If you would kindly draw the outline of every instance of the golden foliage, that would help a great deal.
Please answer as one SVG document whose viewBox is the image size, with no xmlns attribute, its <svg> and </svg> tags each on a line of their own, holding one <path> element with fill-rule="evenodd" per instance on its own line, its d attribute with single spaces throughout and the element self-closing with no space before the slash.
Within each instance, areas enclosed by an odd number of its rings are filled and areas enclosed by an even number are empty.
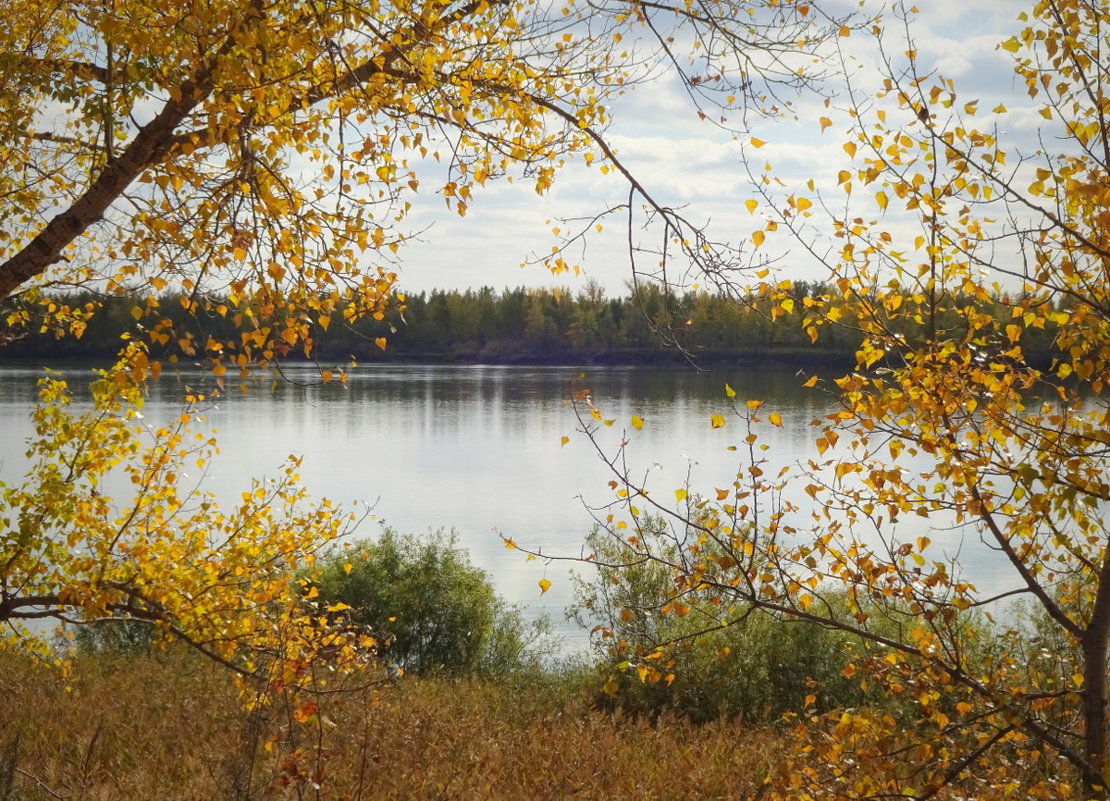
<svg viewBox="0 0 1110 801">
<path fill-rule="evenodd" d="M 9 327 L 31 323 L 79 335 L 88 310 L 61 308 L 41 293 L 45 287 L 79 285 L 137 297 L 137 316 L 156 311 L 155 292 L 184 289 L 186 310 L 233 315 L 252 330 L 237 341 L 194 341 L 154 313 L 146 336 L 162 350 L 213 360 L 220 368 L 244 370 L 290 352 L 312 350 L 312 327 L 381 313 L 392 297 L 397 252 L 409 236 L 403 224 L 420 192 L 465 215 L 477 188 L 496 178 L 525 178 L 543 194 L 567 159 L 576 156 L 621 175 L 672 230 L 689 230 L 687 256 L 701 259 L 706 242 L 631 175 L 603 138 L 611 97 L 653 75 L 652 58 L 614 47 L 624 34 L 659 36 L 659 55 L 671 55 L 676 37 L 693 37 L 693 54 L 673 62 L 704 107 L 726 112 L 741 104 L 775 113 L 780 110 L 768 86 L 804 84 L 809 71 L 783 67 L 779 51 L 809 48 L 821 31 L 793 5 L 754 0 L 739 21 L 734 3 L 712 0 L 695 11 L 683 2 L 655 4 L 650 21 L 639 4 L 613 0 L 595 8 L 520 0 L 382 3 L 377 0 L 225 0 L 199 5 L 191 0 L 123 0 L 109 4 L 70 0 L 45 8 L 33 0 L 12 0 L 4 6 L 0 48 L 0 191 L 6 223 L 0 233 L 0 300 L 19 294 L 25 302 L 6 320 Z M 545 262 L 556 271 L 569 269 L 558 246 Z M 746 69 L 737 76 L 731 61 L 743 44 Z"/>
<path fill-rule="evenodd" d="M 1110 420 L 1105 394 L 1110 376 L 1110 127 L 1110 67 L 1104 57 L 1106 4 L 1040 0 L 1025 17 L 1026 28 L 1004 43 L 1043 123 L 1039 151 L 1009 152 L 996 119 L 979 124 L 979 102 L 960 97 L 953 80 L 920 72 L 912 41 L 899 61 L 883 46 L 885 82 L 873 97 L 849 82 L 840 113 L 849 127 L 848 166 L 837 177 L 845 203 L 776 192 L 770 164 L 757 180 L 763 208 L 777 211 L 751 237 L 766 248 L 776 230 L 822 255 L 831 291 L 796 304 L 790 280 L 777 282 L 766 269 L 758 290 L 778 303 L 772 315 L 799 323 L 815 340 L 827 326 L 853 327 L 860 340 L 855 371 L 825 385 L 840 408 L 813 423 L 816 455 L 806 463 L 773 471 L 762 437 L 782 419 L 732 402 L 732 415 L 748 433 L 735 447 L 744 461 L 728 494 L 669 509 L 625 473 L 615 483 L 628 499 L 671 516 L 684 557 L 672 561 L 676 599 L 720 592 L 744 609 L 760 608 L 869 639 L 852 672 L 913 710 L 908 722 L 868 709 L 798 721 L 798 754 L 785 762 L 781 786 L 772 797 L 808 799 L 834 788 L 838 798 L 975 796 L 984 799 L 1007 789 L 1028 798 L 1106 797 L 1110 635 Z M 978 539 L 991 548 L 1006 583 L 964 574 L 959 553 Z M 1022 342 L 1047 327 L 1056 329 L 1053 364 L 1029 364 Z M 819 207 L 847 209 L 831 219 L 828 240 L 817 240 L 811 211 Z M 618 521 L 611 505 L 602 521 L 614 537 L 637 524 L 639 509 Z M 1019 624 L 1010 605 L 1015 596 L 1029 599 L 1036 623 Z M 839 613 L 828 601 L 832 592 L 846 592 L 851 610 Z M 1006 315 L 987 313 L 986 307 L 1001 300 Z M 702 555 L 724 551 L 729 567 Z M 1005 105 L 989 103 L 1005 121 Z M 1014 765 L 1026 777 L 1014 784 Z"/>
<path fill-rule="evenodd" d="M 43 378 L 28 454 L 29 468 L 23 484 L 0 487 L 0 520 L 4 521 L 4 560 L 0 568 L 0 613 L 8 635 L 49 655 L 49 631 L 41 626 L 43 619 L 88 623 L 113 617 L 152 622 L 157 638 L 179 638 L 244 676 L 264 676 L 271 684 L 298 685 L 324 653 L 333 669 L 362 665 L 372 654 L 374 641 L 366 634 L 310 614 L 302 604 L 294 574 L 312 566 L 316 553 L 356 522 L 327 501 L 312 501 L 299 485 L 297 461 L 289 461 L 275 478 L 252 483 L 234 509 L 222 510 L 209 493 L 190 489 L 190 471 L 202 476 L 215 451 L 214 439 L 196 431 L 190 407 L 165 423 L 143 424 L 141 389 L 129 372 L 130 362 L 123 361 L 92 385 L 92 407 L 74 410 L 67 384 L 55 378 Z"/>
</svg>

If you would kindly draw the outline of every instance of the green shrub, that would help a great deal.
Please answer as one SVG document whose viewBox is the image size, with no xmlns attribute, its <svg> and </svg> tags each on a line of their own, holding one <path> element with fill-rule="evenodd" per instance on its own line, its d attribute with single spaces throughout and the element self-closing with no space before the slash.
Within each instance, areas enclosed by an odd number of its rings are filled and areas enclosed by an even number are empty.
<svg viewBox="0 0 1110 801">
<path fill-rule="evenodd" d="M 73 643 L 79 650 L 89 653 L 104 653 L 131 656 L 148 653 L 154 641 L 154 626 L 150 622 L 136 619 L 106 619 L 73 626 Z"/>
<path fill-rule="evenodd" d="M 386 529 L 377 540 L 357 543 L 322 559 L 312 581 L 320 594 L 314 602 L 325 608 L 342 602 L 351 608 L 344 613 L 355 623 L 366 626 L 378 636 L 384 660 L 409 673 L 437 672 L 495 677 L 537 668 L 553 647 L 548 620 L 526 623 L 519 607 L 508 604 L 497 595 L 486 573 L 471 563 L 466 552 L 458 546 L 456 534 L 439 531 L 419 537 Z"/>
<path fill-rule="evenodd" d="M 698 721 L 732 716 L 763 723 L 806 708 L 807 696 L 814 696 L 808 707 L 819 711 L 862 704 L 866 699 L 859 680 L 845 675 L 845 669 L 863 644 L 847 634 L 741 606 L 725 594 L 708 590 L 683 598 L 686 613 L 681 616 L 662 610 L 673 598 L 674 582 L 666 562 L 673 561 L 679 546 L 660 519 L 644 521 L 636 548 L 597 528 L 588 536 L 588 549 L 597 556 L 592 576 L 575 578 L 575 604 L 567 614 L 592 631 L 592 666 L 609 691 L 597 694 L 600 706 L 654 716 L 669 710 Z M 654 663 L 674 678 L 669 681 L 643 682 L 627 664 L 639 654 L 647 653 L 662 645 L 665 653 Z"/>
</svg>

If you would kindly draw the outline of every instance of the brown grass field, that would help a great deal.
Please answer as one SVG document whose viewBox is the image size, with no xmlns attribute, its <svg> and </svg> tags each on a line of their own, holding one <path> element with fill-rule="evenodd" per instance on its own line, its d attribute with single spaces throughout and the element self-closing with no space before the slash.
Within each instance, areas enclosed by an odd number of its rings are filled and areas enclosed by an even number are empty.
<svg viewBox="0 0 1110 801">
<path fill-rule="evenodd" d="M 698 725 L 668 718 L 654 723 L 596 711 L 584 695 L 535 680 L 506 685 L 464 680 L 413 679 L 321 697 L 319 713 L 308 716 L 300 698 L 292 707 L 280 697 L 251 713 L 227 672 L 202 662 L 165 653 L 133 658 L 82 658 L 68 677 L 12 651 L 0 651 L 0 799 L 107 801 L 111 799 L 173 799 L 188 800 L 292 798 L 377 799 L 733 799 L 757 796 L 784 743 L 772 730 L 747 728 L 735 721 Z"/>
</svg>

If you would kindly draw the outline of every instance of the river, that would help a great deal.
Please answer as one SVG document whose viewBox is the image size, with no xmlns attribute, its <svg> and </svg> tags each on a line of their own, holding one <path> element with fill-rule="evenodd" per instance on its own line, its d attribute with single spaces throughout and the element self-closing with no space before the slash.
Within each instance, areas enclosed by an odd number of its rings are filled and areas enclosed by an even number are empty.
<svg viewBox="0 0 1110 801">
<path fill-rule="evenodd" d="M 614 426 L 602 429 L 601 440 L 610 453 L 627 435 L 627 457 L 637 475 L 648 475 L 650 486 L 667 497 L 689 477 L 694 491 L 730 485 L 741 463 L 733 446 L 746 434 L 737 423 L 713 429 L 710 415 L 728 412 L 725 383 L 735 389 L 737 400 L 758 399 L 783 418 L 782 428 L 763 427 L 773 434 L 771 457 L 777 465 L 817 456 L 810 420 L 832 409 L 832 400 L 818 390 L 806 390 L 794 369 L 716 370 L 637 368 L 556 368 L 406 365 L 359 367 L 345 385 L 320 385 L 308 368 L 290 367 L 281 381 L 257 376 L 204 407 L 205 427 L 215 429 L 221 452 L 198 481 L 221 500 L 234 501 L 252 478 L 275 474 L 288 454 L 303 456 L 302 480 L 312 493 L 370 511 L 357 535 L 371 538 L 385 525 L 406 533 L 453 528 L 474 562 L 489 573 L 499 593 L 509 601 L 524 604 L 529 615 L 549 614 L 571 646 L 584 642 L 584 634 L 563 621 L 563 611 L 572 598 L 567 562 L 526 561 L 522 552 L 504 548 L 502 536 L 550 555 L 577 555 L 593 523 L 586 504 L 598 505 L 611 498 L 609 469 L 580 433 L 569 398 L 583 388 Z M 19 478 L 40 369 L 0 366 L 0 479 L 9 482 Z M 211 378 L 199 372 L 180 372 L 154 383 L 143 415 L 153 423 L 179 414 L 185 385 L 202 385 Z M 990 575 L 989 553 L 973 542 L 961 556 L 983 564 L 972 571 Z M 87 381 L 89 370 L 74 368 L 60 372 L 77 389 Z M 644 418 L 642 430 L 629 426 L 632 413 Z M 551 580 L 551 589 L 541 596 L 538 582 Z"/>
</svg>

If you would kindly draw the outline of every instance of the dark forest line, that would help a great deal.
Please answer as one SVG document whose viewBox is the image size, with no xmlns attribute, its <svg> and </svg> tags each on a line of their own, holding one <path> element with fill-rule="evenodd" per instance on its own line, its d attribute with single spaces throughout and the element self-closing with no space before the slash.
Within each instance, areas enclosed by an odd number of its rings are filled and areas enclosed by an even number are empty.
<svg viewBox="0 0 1110 801">
<path fill-rule="evenodd" d="M 323 361 L 524 364 L 715 364 L 735 363 L 821 365 L 836 368 L 851 366 L 862 336 L 849 317 L 834 326 L 824 326 L 815 343 L 794 318 L 773 320 L 771 300 L 755 296 L 739 298 L 704 292 L 672 293 L 653 285 L 639 286 L 622 298 L 610 298 L 593 282 L 576 294 L 557 289 L 468 289 L 399 295 L 400 302 L 380 319 L 368 317 L 352 322 L 333 319 L 326 327 L 311 321 L 315 359 Z M 57 300 L 73 308 L 95 308 L 76 337 L 60 337 L 32 330 L 17 332 L 0 351 L 0 359 L 43 362 L 110 359 L 120 348 L 122 337 L 140 334 L 145 318 L 136 314 L 133 299 L 94 296 L 90 293 L 70 293 Z M 179 295 L 165 294 L 150 312 L 171 320 L 177 337 L 187 333 L 197 342 L 235 343 L 248 331 L 266 323 L 256 314 L 240 314 L 219 298 L 210 298 L 187 313 Z M 1055 332 L 1049 326 L 1022 342 L 1028 360 L 1047 361 L 1052 355 Z M 790 291 L 800 306 L 808 298 L 828 297 L 828 288 L 818 283 L 798 282 Z M 976 305 L 1001 321 L 1010 314 L 1005 297 Z M 911 338 L 918 334 L 910 321 L 891 320 Z M 952 328 L 958 328 L 958 303 L 953 303 Z M 304 353 L 290 352 L 285 358 L 303 358 Z"/>
</svg>

